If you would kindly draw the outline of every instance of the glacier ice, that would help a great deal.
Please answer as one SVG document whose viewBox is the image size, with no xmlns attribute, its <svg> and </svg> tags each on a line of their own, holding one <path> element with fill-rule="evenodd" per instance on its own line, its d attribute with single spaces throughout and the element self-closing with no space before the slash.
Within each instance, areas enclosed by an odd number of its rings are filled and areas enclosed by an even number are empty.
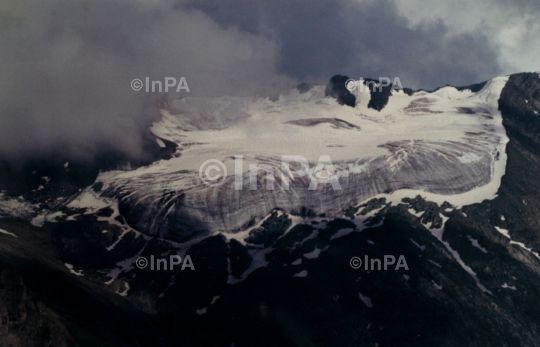
<svg viewBox="0 0 540 347">
<path fill-rule="evenodd" d="M 498 108 L 498 101 L 507 77 L 492 79 L 477 93 L 447 86 L 431 93 L 423 91 L 410 95 L 394 90 L 386 107 L 379 112 L 367 107 L 369 92 L 358 97 L 356 107 L 340 106 L 334 99 L 324 96 L 324 86 L 316 86 L 302 94 L 295 90 L 276 101 L 259 98 L 237 98 L 227 97 L 215 99 L 187 98 L 174 101 L 170 109 L 162 111 L 163 118 L 152 126 L 152 130 L 157 137 L 178 144 L 178 150 L 174 157 L 133 171 L 114 171 L 101 174 L 97 179 L 104 184 L 100 196 L 117 199 L 120 211 L 131 225 L 141 232 L 179 241 L 218 231 L 233 233 L 244 229 L 277 208 L 289 213 L 298 214 L 324 215 L 329 218 L 341 216 L 348 207 L 382 194 L 408 194 L 425 193 L 436 201 L 447 201 L 455 205 L 478 202 L 495 196 L 505 170 L 507 137 Z M 308 161 L 312 170 L 321 155 L 330 156 L 342 190 L 336 190 L 329 184 L 319 185 L 316 190 L 309 190 L 310 176 L 293 178 L 287 191 L 279 184 L 288 173 L 282 169 L 281 158 L 285 155 L 304 156 Z M 206 186 L 199 178 L 200 165 L 211 159 L 221 161 L 229 174 L 220 186 Z M 272 190 L 267 189 L 267 175 L 257 174 L 257 189 L 249 189 L 250 165 L 267 165 L 275 171 Z M 235 160 L 235 156 L 243 156 L 241 167 Z"/>
</svg>

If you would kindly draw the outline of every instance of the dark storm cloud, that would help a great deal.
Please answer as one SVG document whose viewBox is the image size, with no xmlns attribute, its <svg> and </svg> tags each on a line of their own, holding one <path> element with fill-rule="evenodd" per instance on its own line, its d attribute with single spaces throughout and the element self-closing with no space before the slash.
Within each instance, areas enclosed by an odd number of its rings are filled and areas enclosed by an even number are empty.
<svg viewBox="0 0 540 347">
<path fill-rule="evenodd" d="M 400 78 L 404 85 L 420 88 L 433 88 L 447 84 L 461 85 L 479 82 L 494 77 L 501 72 L 497 62 L 497 54 L 484 35 L 478 32 L 450 36 L 448 29 L 442 24 L 425 24 L 411 27 L 405 18 L 399 14 L 394 3 L 388 0 L 367 0 L 363 1 L 345 0 L 314 0 L 307 2 L 283 0 L 253 2 L 247 1 L 198 0 L 190 3 L 191 7 L 201 9 L 224 27 L 236 25 L 243 30 L 268 36 L 282 44 L 282 70 L 289 75 L 302 80 L 326 81 L 334 73 L 344 73 L 354 78 L 387 76 Z"/>
</svg>

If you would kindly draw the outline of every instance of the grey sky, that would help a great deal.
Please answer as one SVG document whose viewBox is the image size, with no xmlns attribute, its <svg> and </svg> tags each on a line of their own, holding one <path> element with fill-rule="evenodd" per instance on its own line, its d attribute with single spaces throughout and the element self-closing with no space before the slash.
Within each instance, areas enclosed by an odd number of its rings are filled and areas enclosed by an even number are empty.
<svg viewBox="0 0 540 347">
<path fill-rule="evenodd" d="M 314 0 L 307 2 L 280 0 L 254 2 L 250 1 L 192 0 L 188 5 L 202 10 L 224 27 L 237 26 L 242 30 L 270 37 L 281 44 L 281 71 L 301 80 L 325 81 L 332 73 L 343 73 L 355 78 L 384 76 L 399 77 L 406 86 L 429 89 L 448 84 L 461 85 L 479 82 L 497 75 L 528 69 L 540 69 L 539 64 L 533 58 L 537 52 L 539 27 L 535 22 L 535 11 L 540 7 L 537 3 L 525 0 L 520 4 L 500 1 L 424 0 Z M 531 13 L 526 15 L 522 13 L 525 8 Z"/>
</svg>

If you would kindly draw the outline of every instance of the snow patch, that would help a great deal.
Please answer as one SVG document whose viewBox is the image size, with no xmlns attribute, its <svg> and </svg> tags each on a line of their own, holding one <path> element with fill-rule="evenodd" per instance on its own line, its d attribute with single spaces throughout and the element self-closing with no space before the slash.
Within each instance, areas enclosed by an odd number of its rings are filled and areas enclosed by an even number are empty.
<svg viewBox="0 0 540 347">
<path fill-rule="evenodd" d="M 117 291 L 116 293 L 120 295 L 121 296 L 126 297 L 128 294 L 130 287 L 128 283 L 126 282 L 124 282 L 124 291 L 121 292 Z"/>
<path fill-rule="evenodd" d="M 70 270 L 71 273 L 78 276 L 82 276 L 84 275 L 82 271 L 83 270 L 75 271 L 73 265 L 68 263 L 66 263 L 64 264 L 67 269 Z"/>
<path fill-rule="evenodd" d="M 372 301 L 369 297 L 364 295 L 361 293 L 359 293 L 359 297 L 362 302 L 369 308 L 372 308 L 373 306 Z"/>
<path fill-rule="evenodd" d="M 6 231 L 6 230 L 0 228 L 0 233 L 13 236 L 16 238 L 17 238 L 17 234 L 16 236 L 14 233 Z"/>
<path fill-rule="evenodd" d="M 515 286 L 511 286 L 507 285 L 506 281 L 502 286 L 502 288 L 509 289 L 511 289 L 515 291 L 517 290 Z"/>
<path fill-rule="evenodd" d="M 156 141 L 158 145 L 162 148 L 166 148 L 166 147 L 165 143 L 161 140 L 162 139 L 156 138 Z"/>
<path fill-rule="evenodd" d="M 304 254 L 303 256 L 308 259 L 314 259 L 318 258 L 321 252 L 321 250 L 317 248 L 315 248 L 315 250 L 309 253 Z"/>
<path fill-rule="evenodd" d="M 30 221 L 32 225 L 36 226 L 41 228 L 46 222 L 53 223 L 57 222 L 56 220 L 57 218 L 65 216 L 65 215 L 62 211 L 58 211 L 53 213 L 47 214 L 42 214 L 35 217 Z"/>
<path fill-rule="evenodd" d="M 432 283 L 434 287 L 438 290 L 442 290 L 443 289 L 442 285 L 439 285 L 432 280 Z"/>
<path fill-rule="evenodd" d="M 410 208 L 409 207 L 408 212 L 411 214 L 419 218 L 424 214 L 424 211 L 422 211 L 416 212 L 414 209 Z"/>
<path fill-rule="evenodd" d="M 509 236 L 509 231 L 506 229 L 501 228 L 497 226 L 494 226 L 497 231 L 506 237 L 506 238 L 511 239 L 510 234 Z"/>
<path fill-rule="evenodd" d="M 0 192 L 0 218 L 8 217 L 12 217 L 26 219 L 31 219 L 37 206 L 35 206 L 26 201 L 23 197 L 13 198 L 5 195 L 4 192 Z"/>
<path fill-rule="evenodd" d="M 477 239 L 473 239 L 471 236 L 467 236 L 467 237 L 473 246 L 477 248 L 483 252 L 483 253 L 487 253 L 487 250 L 484 248 L 479 244 Z"/>
<path fill-rule="evenodd" d="M 533 251 L 532 248 L 528 248 L 524 243 L 515 241 L 512 240 L 507 229 L 499 228 L 501 227 L 494 226 L 496 230 L 510 240 L 510 244 L 514 244 L 517 245 L 525 250 L 526 250 L 532 254 L 537 258 L 540 259 L 540 254 L 536 252 Z"/>
<path fill-rule="evenodd" d="M 423 251 L 427 248 L 426 247 L 425 245 L 421 245 L 416 242 L 411 238 L 410 241 L 422 251 Z"/>
<path fill-rule="evenodd" d="M 440 268 L 442 268 L 440 264 L 430 259 L 428 259 L 426 258 L 427 261 L 436 266 Z"/>
<path fill-rule="evenodd" d="M 304 278 L 302 277 L 307 277 L 308 273 L 306 270 L 304 270 L 294 275 L 293 277 L 299 277 Z"/>
<path fill-rule="evenodd" d="M 347 235 L 355 231 L 355 229 L 351 228 L 346 228 L 338 230 L 335 234 L 330 237 L 330 240 L 336 239 Z"/>
</svg>

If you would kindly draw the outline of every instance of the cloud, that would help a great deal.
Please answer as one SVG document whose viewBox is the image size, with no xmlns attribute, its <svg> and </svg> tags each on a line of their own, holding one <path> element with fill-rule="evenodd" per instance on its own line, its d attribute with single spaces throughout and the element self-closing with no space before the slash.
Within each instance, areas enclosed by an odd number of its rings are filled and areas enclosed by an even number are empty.
<svg viewBox="0 0 540 347">
<path fill-rule="evenodd" d="M 456 35 L 464 33 L 485 39 L 495 52 L 497 56 L 497 62 L 501 68 L 503 74 L 507 74 L 526 71 L 540 71 L 540 63 L 538 59 L 540 52 L 540 24 L 538 20 L 540 13 L 540 2 L 532 0 L 509 1 L 505 0 L 483 0 L 479 1 L 455 0 L 396 0 L 399 12 L 410 21 L 411 25 L 416 25 L 420 23 L 443 23 L 449 30 L 449 35 Z"/>
<path fill-rule="evenodd" d="M 186 10 L 168 1 L 92 0 L 53 0 L 45 2 L 37 0 L 9 0 L 0 4 L 0 156 L 12 158 L 61 151 L 65 155 L 91 158 L 97 152 L 107 149 L 123 152 L 133 157 L 143 155 L 141 129 L 157 111 L 151 107 L 155 104 L 142 91 L 134 92 L 129 85 L 134 78 L 164 81 L 165 77 L 185 77 L 191 93 L 182 92 L 180 96 L 204 96 L 241 95 L 272 92 L 295 83 L 292 79 L 276 71 L 280 56 L 280 46 L 268 38 L 241 31 L 233 27 L 224 29 L 201 11 L 194 9 Z"/>
<path fill-rule="evenodd" d="M 335 0 L 331 1 L 319 0 L 310 1 L 309 5 L 298 1 L 277 0 L 268 2 L 205 0 L 190 1 L 189 6 L 202 10 L 225 28 L 234 25 L 248 32 L 264 35 L 281 44 L 282 63 L 280 70 L 297 79 L 324 83 L 335 73 L 346 74 L 353 78 L 368 77 L 400 77 L 403 85 L 416 88 L 433 88 L 448 84 L 459 85 L 475 83 L 497 76 L 501 72 L 496 52 L 483 33 L 478 31 L 452 33 L 450 26 L 442 22 L 419 22 L 414 24 L 402 14 L 394 1 L 386 0 Z"/>
</svg>

